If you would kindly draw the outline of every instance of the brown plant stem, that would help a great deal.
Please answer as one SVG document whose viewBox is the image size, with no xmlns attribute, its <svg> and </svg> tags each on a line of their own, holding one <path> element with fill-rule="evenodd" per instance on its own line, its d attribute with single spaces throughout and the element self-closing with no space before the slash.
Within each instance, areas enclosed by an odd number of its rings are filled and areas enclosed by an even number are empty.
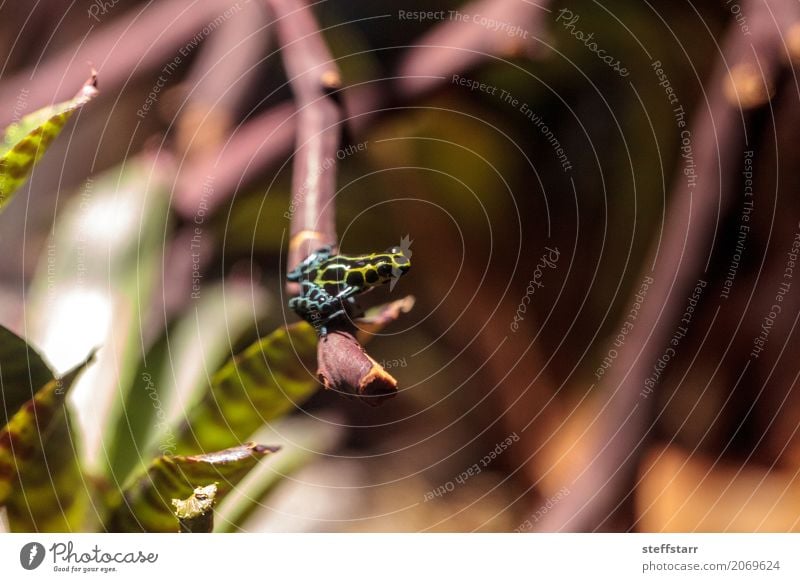
<svg viewBox="0 0 800 582">
<path fill-rule="evenodd" d="M 322 245 L 336 246 L 335 213 L 336 176 L 334 160 L 340 139 L 341 106 L 335 96 L 341 85 L 340 73 L 326 45 L 310 8 L 300 0 L 266 0 L 276 17 L 277 33 L 286 72 L 297 106 L 297 134 L 293 163 L 290 237 L 287 264 L 289 270 Z M 318 342 L 318 375 L 325 388 L 361 398 L 371 405 L 379 404 L 396 393 L 397 381 L 365 352 L 356 338 L 353 326 L 348 324 L 332 331 Z M 297 295 L 301 289 L 297 283 L 286 282 L 287 295 Z"/>
<path fill-rule="evenodd" d="M 376 407 L 397 393 L 397 381 L 377 362 L 369 356 L 350 330 L 334 330 L 319 340 L 318 347 L 318 378 L 325 388 L 339 392 L 346 396 L 360 397 L 363 403 Z"/>
<path fill-rule="evenodd" d="M 772 0 L 761 4 L 758 9 L 751 8 L 748 21 L 752 31 L 751 42 L 742 42 L 730 47 L 730 52 L 727 56 L 730 69 L 724 85 L 725 95 L 730 103 L 744 109 L 750 109 L 764 105 L 774 96 L 780 67 L 764 67 L 764 62 L 775 63 L 790 62 L 792 57 L 789 33 L 794 25 L 800 20 L 800 11 L 796 3 L 783 0 Z M 781 41 L 781 36 L 788 36 L 786 45 Z"/>
<path fill-rule="evenodd" d="M 114 9 L 102 17 L 110 21 L 100 26 L 90 17 L 89 22 L 92 28 L 87 35 L 54 55 L 44 59 L 34 70 L 27 69 L 3 79 L 0 89 L 0 103 L 14 103 L 24 88 L 27 100 L 32 104 L 31 110 L 47 103 L 62 101 L 70 97 L 71 88 L 83 81 L 88 61 L 96 67 L 103 80 L 104 93 L 107 97 L 116 96 L 116 90 L 122 90 L 132 76 L 162 65 L 176 56 L 183 43 L 235 3 L 231 0 L 164 0 L 156 3 L 150 3 L 128 18 L 115 18 Z M 5 107 L 0 112 L 0 127 L 4 127 L 12 121 L 12 108 Z M 124 46 L 136 47 L 140 50 L 125 50 Z M 54 87 L 53 78 L 61 81 Z"/>
<path fill-rule="evenodd" d="M 543 53 L 534 42 L 544 35 L 544 18 L 550 0 L 539 0 L 538 5 L 521 0 L 482 0 L 462 8 L 463 13 L 491 14 L 513 24 L 519 23 L 528 34 L 526 39 L 509 42 L 508 35 L 468 22 L 444 22 L 415 42 L 395 73 L 397 79 L 389 86 L 363 85 L 344 89 L 341 93 L 348 125 L 357 136 L 392 110 L 385 107 L 399 98 L 405 103 L 424 97 L 431 91 L 450 83 L 452 74 L 468 70 L 494 57 L 507 57 L 521 54 L 540 57 Z M 217 206 L 225 202 L 240 188 L 283 157 L 290 150 L 299 120 L 288 104 L 282 104 L 242 126 L 219 152 L 212 156 L 191 162 L 177 182 L 176 210 L 189 217 L 201 198 L 196 184 L 201 181 L 211 163 L 220 169 L 211 206 Z"/>
<path fill-rule="evenodd" d="M 542 22 L 548 11 L 549 0 L 528 1 L 524 0 L 478 0 L 462 7 L 459 12 L 467 16 L 480 15 L 498 22 L 520 27 L 520 34 L 512 35 L 500 30 L 494 31 L 468 18 L 448 20 L 435 27 L 415 43 L 416 47 L 408 51 L 397 71 L 399 92 L 404 98 L 417 97 L 450 82 L 453 74 L 469 70 L 492 57 L 538 56 L 544 47 L 537 36 L 543 34 Z"/>
<path fill-rule="evenodd" d="M 336 176 L 335 169 L 326 167 L 328 160 L 333 160 L 339 145 L 341 110 L 332 93 L 340 88 L 341 80 L 339 71 L 326 45 L 310 8 L 300 0 L 267 0 L 276 18 L 277 33 L 285 68 L 297 107 L 297 130 L 293 163 L 291 221 L 287 269 L 291 269 L 320 246 L 328 244 L 335 246 L 337 242 L 334 213 L 335 209 Z M 293 296 L 299 291 L 299 285 L 289 283 L 286 291 Z"/>
<path fill-rule="evenodd" d="M 227 201 L 244 186 L 250 183 L 267 168 L 275 164 L 290 151 L 295 139 L 297 128 L 294 105 L 288 102 L 279 104 L 235 129 L 221 149 L 211 152 L 206 152 L 189 160 L 178 176 L 173 204 L 176 211 L 186 218 L 192 218 L 198 210 L 199 204 L 203 201 L 209 214 Z M 209 176 L 213 177 L 213 196 L 203 196 L 203 184 Z"/>
<path fill-rule="evenodd" d="M 636 470 L 652 426 L 655 393 L 642 398 L 641 391 L 658 358 L 664 351 L 684 308 L 691 287 L 704 270 L 712 248 L 718 215 L 728 209 L 733 198 L 732 188 L 746 135 L 742 111 L 728 99 L 729 66 L 748 51 L 759 49 L 758 62 L 764 86 L 774 78 L 781 64 L 776 51 L 759 48 L 782 43 L 781 32 L 774 26 L 753 25 L 753 38 L 743 35 L 735 26 L 730 29 L 723 46 L 723 53 L 707 86 L 708 101 L 700 106 L 691 127 L 692 152 L 699 170 L 695 187 L 689 189 L 679 166 L 663 231 L 656 243 L 644 273 L 654 279 L 634 326 L 618 353 L 615 365 L 606 373 L 604 386 L 608 392 L 596 408 L 587 455 L 588 464 L 567 484 L 571 494 L 553 508 L 539 525 L 542 531 L 589 531 L 602 528 L 629 497 L 634 487 Z M 745 13 L 758 20 L 768 8 L 761 0 L 752 0 L 744 6 Z"/>
<path fill-rule="evenodd" d="M 226 21 L 205 40 L 198 50 L 199 54 L 182 85 L 185 91 L 185 97 L 182 101 L 177 122 L 177 134 L 176 145 L 180 153 L 192 156 L 218 149 L 224 142 L 247 94 L 253 91 L 257 66 L 263 57 L 268 41 L 268 15 L 266 9 L 258 3 L 247 3 L 242 5 L 242 13 Z"/>
</svg>

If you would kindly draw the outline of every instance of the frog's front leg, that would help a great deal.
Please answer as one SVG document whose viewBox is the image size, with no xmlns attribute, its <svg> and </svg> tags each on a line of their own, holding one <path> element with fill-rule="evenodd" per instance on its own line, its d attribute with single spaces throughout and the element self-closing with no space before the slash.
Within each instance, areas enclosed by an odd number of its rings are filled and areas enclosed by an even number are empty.
<svg viewBox="0 0 800 582">
<path fill-rule="evenodd" d="M 336 296 L 332 295 L 323 289 L 308 282 L 303 282 L 301 295 L 289 299 L 289 307 L 314 327 L 318 334 L 323 338 L 327 333 L 326 325 L 333 319 L 346 313 L 340 306 L 341 300 Z"/>
<path fill-rule="evenodd" d="M 347 287 L 335 295 L 332 295 L 325 291 L 321 290 L 319 303 L 320 307 L 320 311 L 324 317 L 323 323 L 327 323 L 338 317 L 348 314 L 345 302 L 352 304 L 354 300 L 351 298 L 359 292 L 357 288 Z M 325 298 L 321 299 L 324 293 Z"/>
</svg>

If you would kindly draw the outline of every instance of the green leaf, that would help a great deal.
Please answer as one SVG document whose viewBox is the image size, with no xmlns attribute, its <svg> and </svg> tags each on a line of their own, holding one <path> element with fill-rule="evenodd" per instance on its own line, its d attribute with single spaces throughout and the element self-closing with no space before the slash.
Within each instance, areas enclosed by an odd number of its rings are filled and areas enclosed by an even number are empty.
<svg viewBox="0 0 800 582">
<path fill-rule="evenodd" d="M 153 152 L 144 152 L 97 176 L 90 177 L 59 215 L 49 246 L 51 250 L 41 260 L 27 296 L 28 326 L 30 337 L 39 346 L 57 372 L 62 371 L 91 348 L 98 346 L 97 363 L 75 389 L 71 398 L 76 424 L 82 436 L 82 451 L 87 469 L 95 473 L 104 473 L 108 466 L 108 453 L 117 423 L 126 421 L 121 412 L 132 386 L 148 337 L 159 337 L 163 319 L 147 317 L 157 289 L 164 243 L 169 235 L 169 184 L 173 177 L 173 166 L 168 156 L 155 157 Z"/>
<path fill-rule="evenodd" d="M 94 73 L 72 100 L 41 109 L 24 117 L 18 122 L 7 128 L 0 148 L 0 210 L 6 205 L 15 191 L 24 184 L 34 165 L 38 162 L 61 131 L 74 112 L 82 107 L 97 95 L 96 77 Z"/>
<path fill-rule="evenodd" d="M 212 377 L 210 388 L 201 401 L 189 410 L 186 421 L 175 431 L 178 451 L 218 450 L 241 442 L 249 437 L 266 422 L 279 417 L 305 402 L 319 388 L 315 373 L 317 336 L 310 324 L 303 322 L 280 328 L 253 344 L 240 354 L 231 359 Z"/>
<path fill-rule="evenodd" d="M 201 399 L 208 385 L 208 380 L 231 354 L 231 346 L 247 329 L 251 329 L 264 310 L 265 301 L 261 290 L 243 282 L 228 280 L 224 284 L 210 285 L 203 292 L 200 299 L 193 302 L 188 311 L 149 352 L 140 366 L 122 411 L 121 421 L 116 423 L 114 440 L 110 446 L 111 471 L 118 482 L 125 482 L 131 471 L 159 454 L 174 454 L 174 436 L 171 430 L 180 420 L 190 406 Z"/>
<path fill-rule="evenodd" d="M 263 508 L 262 501 L 281 483 L 286 484 L 285 478 L 332 450 L 339 444 L 344 432 L 342 419 L 335 417 L 318 418 L 293 417 L 280 421 L 273 426 L 263 426 L 253 437 L 258 441 L 274 442 L 281 447 L 281 452 L 270 464 L 261 464 L 252 470 L 218 508 L 214 528 L 214 532 L 232 532 L 237 530 L 253 512 Z"/>
<path fill-rule="evenodd" d="M 71 531 L 80 527 L 87 499 L 69 416 L 65 403 L 66 396 L 78 376 L 94 357 L 92 353 L 85 361 L 61 378 L 50 380 L 15 414 L 0 432 L 0 505 L 6 506 L 12 531 Z"/>
<path fill-rule="evenodd" d="M 54 375 L 42 358 L 25 340 L 4 327 L 0 326 L 0 395 L 1 399 L 0 404 L 0 426 L 5 426 L 13 415 L 23 404 L 32 398 L 37 390 L 54 379 Z"/>
<path fill-rule="evenodd" d="M 173 499 L 172 504 L 175 510 L 175 515 L 178 520 L 179 529 L 180 533 L 211 533 L 213 529 L 213 508 L 215 503 L 218 488 L 216 482 L 207 486 L 196 488 L 188 499 Z"/>
<path fill-rule="evenodd" d="M 220 500 L 265 456 L 277 451 L 277 448 L 251 443 L 247 444 L 213 453 L 193 456 L 161 456 L 153 461 L 146 473 L 125 487 L 122 496 L 115 502 L 109 521 L 109 530 L 116 531 L 174 532 L 177 528 L 171 505 L 172 499 L 184 499 L 190 496 L 195 488 L 218 482 L 216 499 Z"/>
</svg>

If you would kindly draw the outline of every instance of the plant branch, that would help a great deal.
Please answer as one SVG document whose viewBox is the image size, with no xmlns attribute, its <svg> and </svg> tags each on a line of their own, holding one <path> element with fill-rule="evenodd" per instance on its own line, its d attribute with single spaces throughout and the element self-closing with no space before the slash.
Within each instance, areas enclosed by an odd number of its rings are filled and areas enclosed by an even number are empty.
<svg viewBox="0 0 800 582">
<path fill-rule="evenodd" d="M 641 393 L 657 359 L 662 355 L 681 317 L 691 288 L 702 273 L 713 248 L 716 221 L 731 205 L 738 165 L 747 139 L 743 112 L 730 98 L 730 65 L 740 63 L 743 56 L 756 50 L 761 90 L 765 96 L 771 94 L 768 88 L 782 64 L 775 47 L 782 46 L 781 31 L 768 24 L 769 9 L 787 1 L 764 3 L 760 0 L 750 0 L 743 8 L 752 23 L 753 38 L 742 34 L 735 25 L 729 31 L 715 70 L 708 84 L 708 100 L 698 110 L 691 128 L 691 156 L 698 170 L 696 184 L 691 188 L 683 174 L 685 160 L 681 156 L 663 232 L 646 264 L 653 267 L 644 273 L 653 279 L 634 326 L 618 353 L 616 364 L 607 371 L 604 385 L 610 392 L 599 405 L 590 429 L 588 463 L 568 486 L 571 494 L 552 509 L 541 523 L 541 531 L 588 531 L 602 527 L 633 492 L 636 470 L 647 438 L 652 428 L 655 394 L 645 398 Z M 741 107 L 752 107 L 756 102 L 742 98 Z"/>
<path fill-rule="evenodd" d="M 287 269 L 291 270 L 308 255 L 323 245 L 337 246 L 335 223 L 336 170 L 334 161 L 340 140 L 341 107 L 336 95 L 341 86 L 340 73 L 322 37 L 310 8 L 300 0 L 266 0 L 276 17 L 277 32 L 285 68 L 297 105 L 297 134 L 293 165 L 290 239 L 288 252 Z M 397 381 L 365 352 L 356 338 L 354 327 L 348 322 L 339 326 L 318 342 L 318 377 L 326 389 L 364 398 L 365 402 L 375 406 L 396 393 Z M 298 283 L 286 282 L 287 295 L 297 295 L 300 290 Z"/>
<path fill-rule="evenodd" d="M 243 4 L 242 13 L 222 23 L 220 28 L 211 33 L 199 48 L 199 53 L 182 85 L 185 90 L 185 97 L 182 101 L 177 122 L 177 135 L 176 144 L 180 154 L 186 153 L 190 157 L 213 150 L 218 150 L 228 135 L 247 94 L 253 90 L 257 69 L 268 43 L 268 11 L 258 3 Z"/>
<path fill-rule="evenodd" d="M 227 201 L 244 186 L 251 183 L 267 168 L 275 164 L 291 150 L 297 131 L 297 123 L 294 106 L 287 102 L 275 106 L 235 129 L 225 144 L 217 151 L 204 153 L 189 160 L 178 176 L 173 206 L 183 217 L 192 218 L 197 211 L 200 203 L 206 204 L 208 212 L 212 212 Z M 209 176 L 213 176 L 214 196 L 204 196 L 202 184 Z"/>
<path fill-rule="evenodd" d="M 195 488 L 192 494 L 187 499 L 171 499 L 175 515 L 178 521 L 180 533 L 212 533 L 214 525 L 214 514 L 213 509 L 216 499 L 217 483 Z"/>
<path fill-rule="evenodd" d="M 285 68 L 295 98 L 297 109 L 297 131 L 293 167 L 292 185 L 293 201 L 287 269 L 291 269 L 320 246 L 337 244 L 334 213 L 335 209 L 336 176 L 335 167 L 326 168 L 328 160 L 333 160 L 339 146 L 341 110 L 333 95 L 341 86 L 340 73 L 326 45 L 310 8 L 300 0 L 267 0 L 276 18 L 277 32 Z M 287 291 L 294 296 L 299 290 L 299 285 L 287 283 Z"/>
<path fill-rule="evenodd" d="M 448 21 L 437 25 L 409 48 L 394 76 L 399 78 L 389 86 L 361 85 L 338 92 L 344 105 L 348 125 L 359 134 L 391 111 L 388 105 L 400 96 L 404 103 L 422 98 L 431 91 L 450 83 L 451 75 L 470 69 L 494 57 L 524 55 L 542 57 L 536 41 L 544 36 L 544 18 L 550 0 L 539 0 L 538 5 L 522 0 L 481 0 L 461 9 L 466 14 L 480 13 L 505 18 L 504 22 L 520 25 L 528 36 L 510 43 L 508 35 L 500 31 L 494 31 L 470 22 Z M 207 202 L 215 207 L 230 199 L 238 189 L 247 184 L 290 151 L 297 126 L 302 123 L 289 104 L 281 104 L 239 128 L 221 150 L 212 156 L 192 161 L 179 179 L 176 194 L 176 208 L 185 216 L 192 216 L 201 196 L 197 185 L 208 172 L 207 168 L 212 165 L 217 169 L 218 179 L 215 184 L 215 196 Z M 295 74 L 289 73 L 291 79 L 304 71 L 300 65 Z M 299 78 L 291 83 L 294 90 Z M 317 63 L 328 64 L 324 59 Z"/>
<path fill-rule="evenodd" d="M 27 101 L 35 105 L 60 101 L 69 99 L 71 88 L 84 80 L 87 62 L 94 64 L 103 80 L 103 90 L 105 97 L 116 96 L 116 91 L 124 91 L 132 76 L 152 69 L 175 57 L 182 45 L 206 25 L 232 6 L 232 0 L 210 0 L 203 2 L 192 0 L 164 0 L 156 3 L 149 3 L 130 18 L 118 18 L 106 25 L 95 28 L 71 45 L 43 60 L 35 69 L 25 69 L 4 80 L 0 88 L 0 103 L 14 103 L 24 89 Z M 12 121 L 13 112 L 5 107 L 0 113 L 0 127 L 4 127 Z M 54 88 L 53 79 L 59 79 L 60 83 Z"/>
<path fill-rule="evenodd" d="M 415 43 L 415 48 L 410 49 L 398 68 L 398 88 L 401 95 L 407 98 L 415 98 L 449 82 L 453 74 L 469 70 L 493 57 L 540 56 L 544 46 L 539 40 L 544 33 L 543 20 L 548 11 L 549 0 L 540 0 L 536 3 L 528 0 L 479 0 L 466 5 L 458 11 L 464 15 L 480 15 L 496 22 L 505 23 L 519 27 L 518 34 L 510 34 L 502 30 L 494 30 L 475 22 L 470 18 L 451 19 L 435 27 Z"/>
</svg>

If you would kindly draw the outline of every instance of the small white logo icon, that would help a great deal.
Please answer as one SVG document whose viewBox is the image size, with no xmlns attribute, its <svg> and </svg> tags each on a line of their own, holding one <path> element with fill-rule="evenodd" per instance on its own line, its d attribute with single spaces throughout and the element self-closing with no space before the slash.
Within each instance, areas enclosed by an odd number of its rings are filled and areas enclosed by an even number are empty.
<svg viewBox="0 0 800 582">
<path fill-rule="evenodd" d="M 32 570 L 41 565 L 45 557 L 45 549 L 43 545 L 37 542 L 29 542 L 23 546 L 20 552 L 20 562 L 23 568 L 27 570 Z"/>
</svg>

